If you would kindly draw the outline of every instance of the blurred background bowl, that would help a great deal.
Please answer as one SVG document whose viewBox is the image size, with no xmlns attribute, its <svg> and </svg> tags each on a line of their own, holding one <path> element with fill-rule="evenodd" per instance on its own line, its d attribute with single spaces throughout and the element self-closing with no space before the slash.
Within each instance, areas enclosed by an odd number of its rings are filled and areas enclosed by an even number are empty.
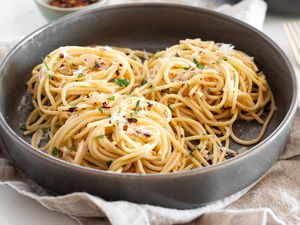
<svg viewBox="0 0 300 225">
<path fill-rule="evenodd" d="M 53 21 L 68 14 L 81 10 L 94 8 L 105 5 L 108 1 L 109 0 L 98 0 L 98 2 L 86 6 L 78 7 L 67 8 L 57 7 L 49 5 L 49 2 L 52 0 L 34 0 L 38 8 L 41 12 L 44 17 L 49 21 Z"/>
<path fill-rule="evenodd" d="M 268 8 L 269 12 L 279 14 L 283 14 L 293 16 L 297 15 L 300 16 L 300 0 L 266 0 L 266 1 L 268 4 Z"/>
</svg>

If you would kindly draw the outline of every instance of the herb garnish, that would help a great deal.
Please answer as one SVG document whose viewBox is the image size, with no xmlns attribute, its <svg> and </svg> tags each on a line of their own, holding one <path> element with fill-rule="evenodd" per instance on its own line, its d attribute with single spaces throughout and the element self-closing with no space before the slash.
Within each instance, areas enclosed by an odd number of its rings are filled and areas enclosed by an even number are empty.
<svg viewBox="0 0 300 225">
<path fill-rule="evenodd" d="M 204 66 L 199 62 L 195 59 L 193 60 L 194 64 L 198 67 L 196 68 L 203 69 L 204 69 Z"/>
<path fill-rule="evenodd" d="M 54 146 L 52 153 L 55 157 L 56 156 L 59 154 L 59 149 L 58 149 L 55 147 Z"/>
<path fill-rule="evenodd" d="M 41 128 L 41 129 L 44 134 L 48 132 L 49 131 L 49 127 L 45 127 Z"/>
<path fill-rule="evenodd" d="M 225 55 L 222 59 L 225 61 L 229 60 L 228 59 Z"/>
<path fill-rule="evenodd" d="M 75 148 L 74 144 L 72 144 L 69 149 L 71 150 L 69 151 L 74 151 L 75 149 Z"/>
<path fill-rule="evenodd" d="M 50 74 L 48 74 L 49 79 L 55 78 L 54 77 L 54 76 Z"/>
<path fill-rule="evenodd" d="M 41 57 L 45 66 L 47 69 L 48 70 L 50 70 L 49 67 L 45 61 L 46 60 L 42 57 Z"/>
<path fill-rule="evenodd" d="M 81 78 L 85 76 L 85 75 L 81 73 L 79 74 L 78 74 L 77 78 Z"/>
<path fill-rule="evenodd" d="M 24 125 L 21 125 L 20 129 L 23 130 L 28 130 L 26 128 L 26 124 L 22 124 Z"/>
<path fill-rule="evenodd" d="M 111 163 L 112 165 L 112 160 L 110 160 L 106 162 L 107 167 L 110 167 Z"/>
<path fill-rule="evenodd" d="M 107 99 L 113 101 L 115 100 L 115 96 L 112 96 Z"/>
<path fill-rule="evenodd" d="M 140 101 L 139 99 L 136 103 L 135 110 L 135 114 L 137 114 L 139 109 Z"/>
<path fill-rule="evenodd" d="M 172 113 L 173 111 L 173 109 L 170 104 L 168 104 L 168 108 L 169 108 Z"/>
<path fill-rule="evenodd" d="M 145 85 L 147 82 L 148 81 L 144 79 L 141 81 L 141 85 Z"/>
<path fill-rule="evenodd" d="M 129 80 L 125 78 L 126 79 L 122 79 L 116 78 L 112 81 L 115 81 L 113 82 L 120 86 L 128 86 L 129 82 Z"/>
<path fill-rule="evenodd" d="M 105 137 L 105 135 L 103 134 L 101 134 L 95 137 L 100 138 L 101 138 L 101 139 Z"/>
<path fill-rule="evenodd" d="M 103 113 L 103 106 L 101 106 L 97 109 L 102 113 Z"/>
<path fill-rule="evenodd" d="M 100 68 L 100 66 L 96 60 L 95 63 L 95 64 L 93 68 L 94 69 Z"/>
</svg>

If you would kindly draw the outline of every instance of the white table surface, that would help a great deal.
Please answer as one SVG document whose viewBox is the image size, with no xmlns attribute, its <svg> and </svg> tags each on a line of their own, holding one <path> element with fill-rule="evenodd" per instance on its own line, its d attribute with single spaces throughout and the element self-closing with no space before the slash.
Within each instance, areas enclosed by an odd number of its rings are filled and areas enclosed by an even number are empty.
<svg viewBox="0 0 300 225">
<path fill-rule="evenodd" d="M 48 210 L 29 198 L 22 196 L 15 191 L 8 187 L 0 185 L 0 224 L 3 225 L 53 225 L 73 225 L 78 224 L 76 221 L 65 215 Z M 33 1 L 31 0 L 0 0 L 0 40 L 12 38 L 18 36 L 23 36 L 28 34 L 43 25 L 47 23 L 47 22 L 38 11 Z M 267 15 L 263 31 L 277 43 L 289 57 L 299 75 L 299 70 L 295 63 L 294 59 L 283 30 L 282 23 L 287 21 L 291 21 L 296 19 L 300 19 L 300 13 L 298 18 L 294 18 L 281 16 Z"/>
</svg>

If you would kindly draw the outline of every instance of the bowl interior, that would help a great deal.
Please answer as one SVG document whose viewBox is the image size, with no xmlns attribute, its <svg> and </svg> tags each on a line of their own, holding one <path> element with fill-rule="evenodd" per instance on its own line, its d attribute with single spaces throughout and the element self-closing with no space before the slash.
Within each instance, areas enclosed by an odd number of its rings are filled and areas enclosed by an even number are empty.
<svg viewBox="0 0 300 225">
<path fill-rule="evenodd" d="M 172 45 L 185 38 L 198 38 L 233 44 L 235 48 L 243 51 L 254 57 L 258 66 L 265 74 L 275 97 L 277 110 L 268 127 L 265 138 L 276 129 L 283 120 L 291 106 L 294 95 L 294 79 L 291 73 L 289 64 L 277 48 L 259 33 L 253 29 L 227 17 L 222 16 L 210 11 L 181 6 L 159 5 L 129 5 L 121 7 L 108 7 L 79 14 L 69 16 L 40 30 L 27 38 L 19 44 L 5 61 L 5 65 L 0 67 L 1 78 L 0 87 L 0 110 L 10 127 L 22 138 L 28 142 L 29 138 L 22 135 L 21 127 L 31 108 L 30 97 L 25 107 L 20 105 L 22 98 L 26 93 L 26 83 L 30 77 L 33 67 L 41 62 L 41 58 L 60 46 L 73 45 L 85 46 L 94 44 L 127 47 L 138 49 L 145 49 L 149 51 L 156 51 Z M 236 130 L 239 136 L 246 139 L 255 136 L 260 128 L 256 123 L 246 122 L 236 122 Z M 236 149 L 240 146 L 232 146 Z"/>
</svg>

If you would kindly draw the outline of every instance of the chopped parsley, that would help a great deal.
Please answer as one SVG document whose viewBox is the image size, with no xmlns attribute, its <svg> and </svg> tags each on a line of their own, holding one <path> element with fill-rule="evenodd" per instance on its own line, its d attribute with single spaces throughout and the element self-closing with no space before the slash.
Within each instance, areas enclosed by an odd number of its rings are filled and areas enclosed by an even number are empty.
<svg viewBox="0 0 300 225">
<path fill-rule="evenodd" d="M 141 85 L 145 85 L 147 82 L 148 81 L 144 79 L 141 81 Z"/>
<path fill-rule="evenodd" d="M 24 125 L 21 125 L 20 129 L 23 130 L 28 130 L 26 128 L 26 124 L 22 124 Z"/>
<path fill-rule="evenodd" d="M 115 81 L 113 82 L 120 86 L 126 86 L 124 87 L 128 86 L 129 82 L 129 80 L 125 78 L 126 79 L 122 79 L 116 78 L 112 81 Z"/>
<path fill-rule="evenodd" d="M 103 113 L 103 106 L 100 106 L 98 109 L 99 112 Z"/>
<path fill-rule="evenodd" d="M 170 104 L 168 104 L 168 108 L 169 108 L 172 113 L 173 111 L 173 109 Z"/>
<path fill-rule="evenodd" d="M 204 69 L 204 66 L 199 62 L 195 59 L 193 60 L 194 64 L 198 67 L 196 68 L 203 69 Z"/>
<path fill-rule="evenodd" d="M 137 114 L 139 109 L 140 101 L 139 99 L 136 103 L 135 110 L 135 114 Z"/>
<path fill-rule="evenodd" d="M 111 167 L 109 166 L 111 165 L 113 161 L 111 160 L 110 160 L 106 162 L 107 167 Z"/>
<path fill-rule="evenodd" d="M 100 66 L 97 61 L 95 61 L 95 65 L 94 65 L 93 69 L 96 69 L 100 67 Z"/>
<path fill-rule="evenodd" d="M 222 59 L 225 61 L 229 60 L 228 59 L 225 55 Z"/>
<path fill-rule="evenodd" d="M 56 156 L 59 154 L 59 148 L 58 150 L 55 146 L 52 152 L 53 155 Z"/>
<path fill-rule="evenodd" d="M 71 150 L 69 151 L 74 151 L 75 149 L 75 148 L 74 144 L 72 144 L 69 149 Z"/>
<path fill-rule="evenodd" d="M 81 73 L 79 74 L 78 74 L 77 78 L 81 78 L 85 76 L 85 75 Z"/>
<path fill-rule="evenodd" d="M 44 134 L 48 132 L 49 131 L 49 127 L 45 127 L 41 128 L 41 129 Z"/>
<path fill-rule="evenodd" d="M 54 76 L 50 74 L 48 74 L 49 79 L 55 78 L 54 77 Z"/>
<path fill-rule="evenodd" d="M 42 57 L 41 57 L 45 66 L 47 69 L 47 70 L 51 70 L 50 69 L 47 63 L 46 63 L 44 58 Z"/>
<path fill-rule="evenodd" d="M 108 100 L 113 101 L 115 100 L 115 96 L 112 96 L 108 98 Z"/>
<path fill-rule="evenodd" d="M 101 138 L 101 139 L 105 137 L 105 135 L 103 134 L 101 134 L 95 137 L 100 138 Z"/>
</svg>

